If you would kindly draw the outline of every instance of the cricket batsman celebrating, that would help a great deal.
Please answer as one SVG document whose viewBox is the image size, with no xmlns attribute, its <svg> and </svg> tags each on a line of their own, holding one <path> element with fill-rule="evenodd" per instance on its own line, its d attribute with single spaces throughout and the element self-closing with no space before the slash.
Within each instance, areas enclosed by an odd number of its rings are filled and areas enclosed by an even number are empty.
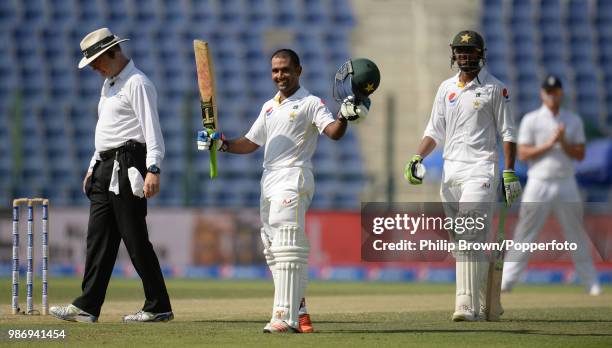
<svg viewBox="0 0 612 348">
<path fill-rule="evenodd" d="M 279 93 L 263 104 L 258 117 L 246 135 L 237 139 L 228 140 L 219 132 L 199 131 L 197 141 L 199 150 L 208 150 L 214 140 L 219 151 L 240 154 L 252 153 L 261 146 L 265 148 L 261 186 L 260 215 L 263 226 L 261 232 L 265 257 L 274 279 L 274 302 L 271 321 L 264 328 L 265 333 L 288 333 L 313 332 L 312 325 L 303 303 L 308 273 L 309 244 L 304 230 L 306 213 L 314 194 L 314 181 L 311 158 L 315 151 L 318 134 L 322 133 L 334 140 L 338 140 L 345 134 L 347 123 L 364 119 L 368 115 L 369 101 L 366 97 L 378 87 L 380 75 L 374 63 L 364 59 L 347 62 L 350 67 L 352 90 L 364 93 L 355 93 L 343 96 L 339 117 L 335 119 L 322 100 L 301 87 L 299 79 L 302 71 L 298 55 L 292 50 L 280 49 L 271 56 L 271 76 Z"/>
<path fill-rule="evenodd" d="M 520 181 L 513 171 L 516 151 L 516 134 L 515 125 L 510 109 L 508 89 L 485 69 L 485 45 L 482 36 L 475 31 L 463 30 L 456 35 L 451 44 L 451 68 L 456 63 L 460 72 L 442 83 L 437 91 L 430 118 L 417 152 L 406 166 L 404 175 L 410 184 L 418 185 L 422 183 L 424 172 L 421 162 L 439 144 L 444 143 L 444 156 L 443 179 L 440 192 L 447 216 L 454 217 L 461 215 L 486 218 L 485 230 L 477 230 L 463 233 L 453 232 L 450 237 L 455 241 L 463 239 L 469 242 L 483 242 L 490 227 L 494 204 L 498 197 L 498 134 L 503 142 L 505 165 L 503 172 L 503 182 L 506 203 L 511 204 L 521 193 Z M 452 319 L 456 321 L 472 321 L 484 318 L 486 312 L 485 303 L 488 263 L 483 252 L 473 250 L 455 251 L 456 267 L 456 294 L 455 309 Z"/>
</svg>

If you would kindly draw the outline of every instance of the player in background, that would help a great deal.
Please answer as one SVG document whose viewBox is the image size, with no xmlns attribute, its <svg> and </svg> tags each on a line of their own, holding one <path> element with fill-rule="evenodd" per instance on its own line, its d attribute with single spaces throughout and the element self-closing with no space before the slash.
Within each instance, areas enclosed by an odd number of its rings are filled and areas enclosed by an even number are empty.
<svg viewBox="0 0 612 348">
<path fill-rule="evenodd" d="M 463 239 L 472 242 L 485 242 L 490 227 L 494 204 L 498 198 L 498 134 L 502 140 L 505 162 L 503 181 L 506 203 L 511 204 L 521 193 L 520 183 L 514 172 L 516 145 L 515 123 L 510 109 L 508 89 L 485 69 L 485 46 L 483 38 L 476 31 L 464 30 L 456 35 L 451 44 L 451 68 L 456 62 L 460 72 L 442 83 L 437 91 L 430 119 L 416 153 L 406 167 L 404 175 L 410 184 L 422 184 L 421 162 L 437 145 L 444 144 L 444 156 L 443 179 L 440 192 L 446 215 L 452 217 L 466 215 L 485 218 L 487 223 L 484 231 L 472 231 L 461 234 L 452 232 L 451 240 Z M 454 255 L 456 262 L 456 296 L 455 309 L 452 319 L 456 321 L 473 321 L 484 317 L 488 262 L 484 254 L 478 251 L 456 251 Z"/>
<path fill-rule="evenodd" d="M 368 115 L 369 99 L 358 104 L 352 95 L 344 98 L 337 120 L 321 100 L 299 85 L 302 69 L 298 55 L 290 49 L 280 49 L 271 56 L 271 76 L 279 93 L 263 104 L 258 117 L 246 135 L 237 139 L 226 140 L 219 131 L 209 136 L 207 130 L 199 131 L 197 141 L 199 150 L 209 150 L 212 140 L 218 141 L 218 151 L 239 154 L 252 153 L 263 145 L 265 149 L 261 185 L 260 215 L 263 226 L 261 232 L 265 257 L 273 276 L 275 289 L 272 318 L 263 331 L 267 333 L 285 333 L 312 332 L 313 328 L 304 304 L 304 297 L 308 274 L 308 264 L 309 244 L 304 230 L 306 212 L 312 200 L 314 189 L 314 180 L 311 158 L 315 151 L 318 135 L 323 134 L 334 140 L 339 140 L 345 133 L 348 121 L 359 121 Z M 369 94 L 378 86 L 379 76 L 377 68 L 376 73 L 370 77 Z"/>
<path fill-rule="evenodd" d="M 540 94 L 542 106 L 538 109 L 526 114 L 520 124 L 518 140 L 518 157 L 529 164 L 528 179 L 523 196 L 514 238 L 515 243 L 533 243 L 552 210 L 563 228 L 567 241 L 577 243 L 578 247 L 572 254 L 577 274 L 590 295 L 599 296 L 602 291 L 597 278 L 590 251 L 590 244 L 583 227 L 583 213 L 582 202 L 575 179 L 574 160 L 583 160 L 585 152 L 585 136 L 582 122 L 579 116 L 561 108 L 563 93 L 561 80 L 557 76 L 549 75 L 542 83 Z M 527 265 L 529 254 L 511 249 L 506 255 L 502 281 L 502 291 L 509 292 Z"/>
</svg>

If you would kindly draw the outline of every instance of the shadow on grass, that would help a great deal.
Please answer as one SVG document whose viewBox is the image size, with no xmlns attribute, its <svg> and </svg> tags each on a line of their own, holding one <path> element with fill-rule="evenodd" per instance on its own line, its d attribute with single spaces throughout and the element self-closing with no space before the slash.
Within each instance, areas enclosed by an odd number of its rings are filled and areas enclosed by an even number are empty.
<svg viewBox="0 0 612 348">
<path fill-rule="evenodd" d="M 264 320 L 196 320 L 193 322 L 200 323 L 238 323 L 236 324 L 245 323 L 247 324 L 252 323 L 260 323 L 264 324 L 268 321 Z M 376 321 L 322 321 L 317 320 L 315 324 L 368 324 L 378 322 Z"/>
<path fill-rule="evenodd" d="M 230 323 L 239 324 L 249 324 L 264 323 L 265 325 L 266 320 L 195 320 L 192 322 L 199 323 L 227 323 L 232 324 Z"/>
<path fill-rule="evenodd" d="M 435 334 L 446 333 L 451 333 L 455 334 L 460 333 L 493 333 L 527 335 L 554 336 L 585 337 L 612 337 L 612 334 L 602 333 L 592 333 L 588 334 L 576 333 L 549 333 L 532 330 L 480 330 L 476 329 L 472 330 L 453 330 L 447 329 L 433 330 L 411 329 L 399 329 L 379 330 L 375 329 L 371 330 L 353 330 L 349 329 L 347 330 L 328 330 L 316 331 L 315 333 L 323 334 L 328 333 L 343 334 L 341 333 L 350 334 L 368 334 L 377 333 L 381 334 L 408 333 L 418 333 L 422 334 L 431 333 Z"/>
<path fill-rule="evenodd" d="M 514 322 L 537 323 L 612 323 L 612 320 L 602 319 L 594 319 L 576 320 L 566 319 L 568 320 L 552 319 L 508 319 L 507 322 Z"/>
</svg>

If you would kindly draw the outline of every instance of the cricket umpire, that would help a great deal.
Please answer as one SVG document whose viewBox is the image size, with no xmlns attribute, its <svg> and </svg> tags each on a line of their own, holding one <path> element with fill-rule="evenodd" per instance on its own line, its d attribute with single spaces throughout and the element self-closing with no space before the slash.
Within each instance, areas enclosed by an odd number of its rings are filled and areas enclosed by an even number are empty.
<svg viewBox="0 0 612 348">
<path fill-rule="evenodd" d="M 98 120 L 95 133 L 95 151 L 83 183 L 83 189 L 90 201 L 90 211 L 87 236 L 87 249 L 85 271 L 82 283 L 82 294 L 69 305 L 52 307 L 49 312 L 57 318 L 69 321 L 96 322 L 105 298 L 106 291 L 116 259 L 120 241 L 124 242 L 132 262 L 142 281 L 146 299 L 142 310 L 123 318 L 123 322 L 139 322 L 168 321 L 174 319 L 169 298 L 157 256 L 149 240 L 146 222 L 147 200 L 159 192 L 160 182 L 160 165 L 164 155 L 164 144 L 158 118 L 156 89 L 150 80 L 122 52 L 119 43 L 129 39 L 119 39 L 106 28 L 101 28 L 85 36 L 79 45 L 84 56 L 79 63 L 79 70 L 89 65 L 105 78 L 98 106 Z"/>
<path fill-rule="evenodd" d="M 529 163 L 528 178 L 519 214 L 519 221 L 515 229 L 514 242 L 519 243 L 531 243 L 535 241 L 540 230 L 548 218 L 550 211 L 554 212 L 562 227 L 568 242 L 573 242 L 578 245 L 577 249 L 571 252 L 577 273 L 589 294 L 595 296 L 600 295 L 602 291 L 600 287 L 590 251 L 591 244 L 584 230 L 582 201 L 575 178 L 574 161 L 583 160 L 585 153 L 585 137 L 583 123 L 579 116 L 560 107 L 563 97 L 562 83 L 558 76 L 550 75 L 545 78 L 542 84 L 540 94 L 542 102 L 541 107 L 525 115 L 521 122 L 518 139 L 518 158 Z M 527 265 L 529 254 L 511 249 L 507 254 L 503 273 L 502 290 L 509 292 Z"/>
</svg>

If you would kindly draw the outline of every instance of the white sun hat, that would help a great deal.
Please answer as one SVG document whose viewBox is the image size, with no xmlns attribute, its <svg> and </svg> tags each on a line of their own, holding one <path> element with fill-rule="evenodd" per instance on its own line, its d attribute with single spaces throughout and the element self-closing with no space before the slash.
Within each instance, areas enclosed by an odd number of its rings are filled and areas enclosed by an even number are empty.
<svg viewBox="0 0 612 348">
<path fill-rule="evenodd" d="M 83 52 L 84 56 L 80 61 L 78 65 L 79 70 L 83 68 L 89 64 L 107 50 L 117 44 L 128 40 L 130 39 L 122 39 L 112 34 L 112 32 L 107 28 L 101 28 L 86 35 L 83 39 L 80 44 L 81 51 Z"/>
</svg>

